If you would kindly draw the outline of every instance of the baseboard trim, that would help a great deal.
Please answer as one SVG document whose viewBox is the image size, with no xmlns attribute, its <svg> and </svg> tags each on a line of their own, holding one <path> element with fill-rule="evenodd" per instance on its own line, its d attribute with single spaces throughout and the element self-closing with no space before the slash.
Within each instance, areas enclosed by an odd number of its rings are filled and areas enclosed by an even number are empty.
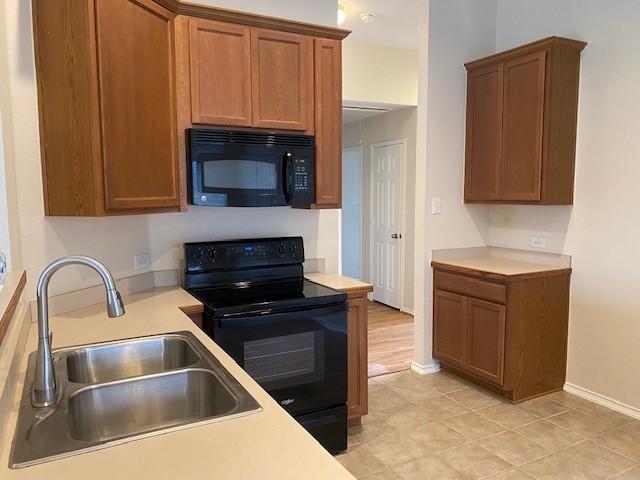
<svg viewBox="0 0 640 480">
<path fill-rule="evenodd" d="M 405 313 L 409 314 L 413 316 L 415 316 L 415 314 L 414 310 L 409 308 L 403 307 L 402 306 L 400 310 Z"/>
<path fill-rule="evenodd" d="M 610 409 L 612 410 L 640 420 L 640 409 L 626 404 L 606 396 L 576 385 L 569 383 L 564 383 L 564 390 L 579 397 Z"/>
<path fill-rule="evenodd" d="M 436 373 L 440 371 L 440 367 L 438 363 L 435 363 L 427 365 L 422 365 L 412 360 L 411 370 L 421 375 L 426 375 Z"/>
</svg>

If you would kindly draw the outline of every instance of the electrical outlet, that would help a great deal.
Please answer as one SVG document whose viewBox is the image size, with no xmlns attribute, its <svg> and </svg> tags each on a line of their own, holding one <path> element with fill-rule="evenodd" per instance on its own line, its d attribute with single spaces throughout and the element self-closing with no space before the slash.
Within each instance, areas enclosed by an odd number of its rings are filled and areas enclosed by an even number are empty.
<svg viewBox="0 0 640 480">
<path fill-rule="evenodd" d="M 142 254 L 138 255 L 134 255 L 134 269 L 148 268 L 150 265 L 150 255 L 148 254 Z"/>
<path fill-rule="evenodd" d="M 441 214 L 441 200 L 439 197 L 436 197 L 432 198 L 432 206 L 431 211 L 432 209 L 432 214 L 437 215 Z"/>
<path fill-rule="evenodd" d="M 547 238 L 543 237 L 532 236 L 531 238 L 531 242 L 530 243 L 532 248 L 536 248 L 543 249 L 546 247 L 546 239 Z"/>
</svg>

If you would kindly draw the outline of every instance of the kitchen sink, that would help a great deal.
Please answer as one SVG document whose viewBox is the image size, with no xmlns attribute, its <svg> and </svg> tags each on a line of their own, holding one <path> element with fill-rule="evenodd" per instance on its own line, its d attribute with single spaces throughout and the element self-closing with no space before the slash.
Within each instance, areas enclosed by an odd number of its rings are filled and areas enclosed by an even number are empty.
<svg viewBox="0 0 640 480">
<path fill-rule="evenodd" d="M 31 401 L 31 381 L 34 373 L 36 353 L 30 355 L 10 461 L 11 468 L 18 468 L 194 426 L 225 420 L 258 412 L 262 408 L 255 400 L 201 343 L 188 331 L 60 349 L 53 352 L 59 395 L 57 403 L 50 407 L 34 408 Z"/>
<path fill-rule="evenodd" d="M 73 350 L 66 353 L 67 378 L 69 382 L 80 383 L 99 383 L 131 377 L 158 373 L 194 365 L 201 359 L 187 339 L 179 335 L 165 335 L 162 336 L 101 344 Z"/>
</svg>

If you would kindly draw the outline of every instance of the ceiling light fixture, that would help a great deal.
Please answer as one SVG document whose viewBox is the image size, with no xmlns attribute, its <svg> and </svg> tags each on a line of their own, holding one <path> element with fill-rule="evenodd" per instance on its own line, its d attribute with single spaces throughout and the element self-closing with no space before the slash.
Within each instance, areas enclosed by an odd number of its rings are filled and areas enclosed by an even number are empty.
<svg viewBox="0 0 640 480">
<path fill-rule="evenodd" d="M 341 25 L 346 19 L 346 12 L 343 4 L 340 0 L 338 3 L 337 17 L 337 21 L 338 25 Z"/>
<path fill-rule="evenodd" d="M 376 17 L 375 13 L 367 12 L 363 12 L 361 13 L 360 14 L 360 18 L 362 22 L 366 24 L 374 22 Z"/>
</svg>

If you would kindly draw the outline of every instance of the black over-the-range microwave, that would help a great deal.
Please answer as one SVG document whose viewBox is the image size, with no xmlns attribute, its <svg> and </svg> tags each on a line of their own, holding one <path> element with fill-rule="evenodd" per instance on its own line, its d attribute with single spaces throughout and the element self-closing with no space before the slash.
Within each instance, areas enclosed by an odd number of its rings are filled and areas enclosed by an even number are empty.
<svg viewBox="0 0 640 480">
<path fill-rule="evenodd" d="M 297 207 L 309 207 L 315 200 L 314 137 L 308 135 L 286 134 L 244 130 L 221 130 L 193 128 L 187 130 L 189 173 L 189 187 L 190 203 L 197 205 L 231 207 L 257 207 L 290 205 Z"/>
</svg>

